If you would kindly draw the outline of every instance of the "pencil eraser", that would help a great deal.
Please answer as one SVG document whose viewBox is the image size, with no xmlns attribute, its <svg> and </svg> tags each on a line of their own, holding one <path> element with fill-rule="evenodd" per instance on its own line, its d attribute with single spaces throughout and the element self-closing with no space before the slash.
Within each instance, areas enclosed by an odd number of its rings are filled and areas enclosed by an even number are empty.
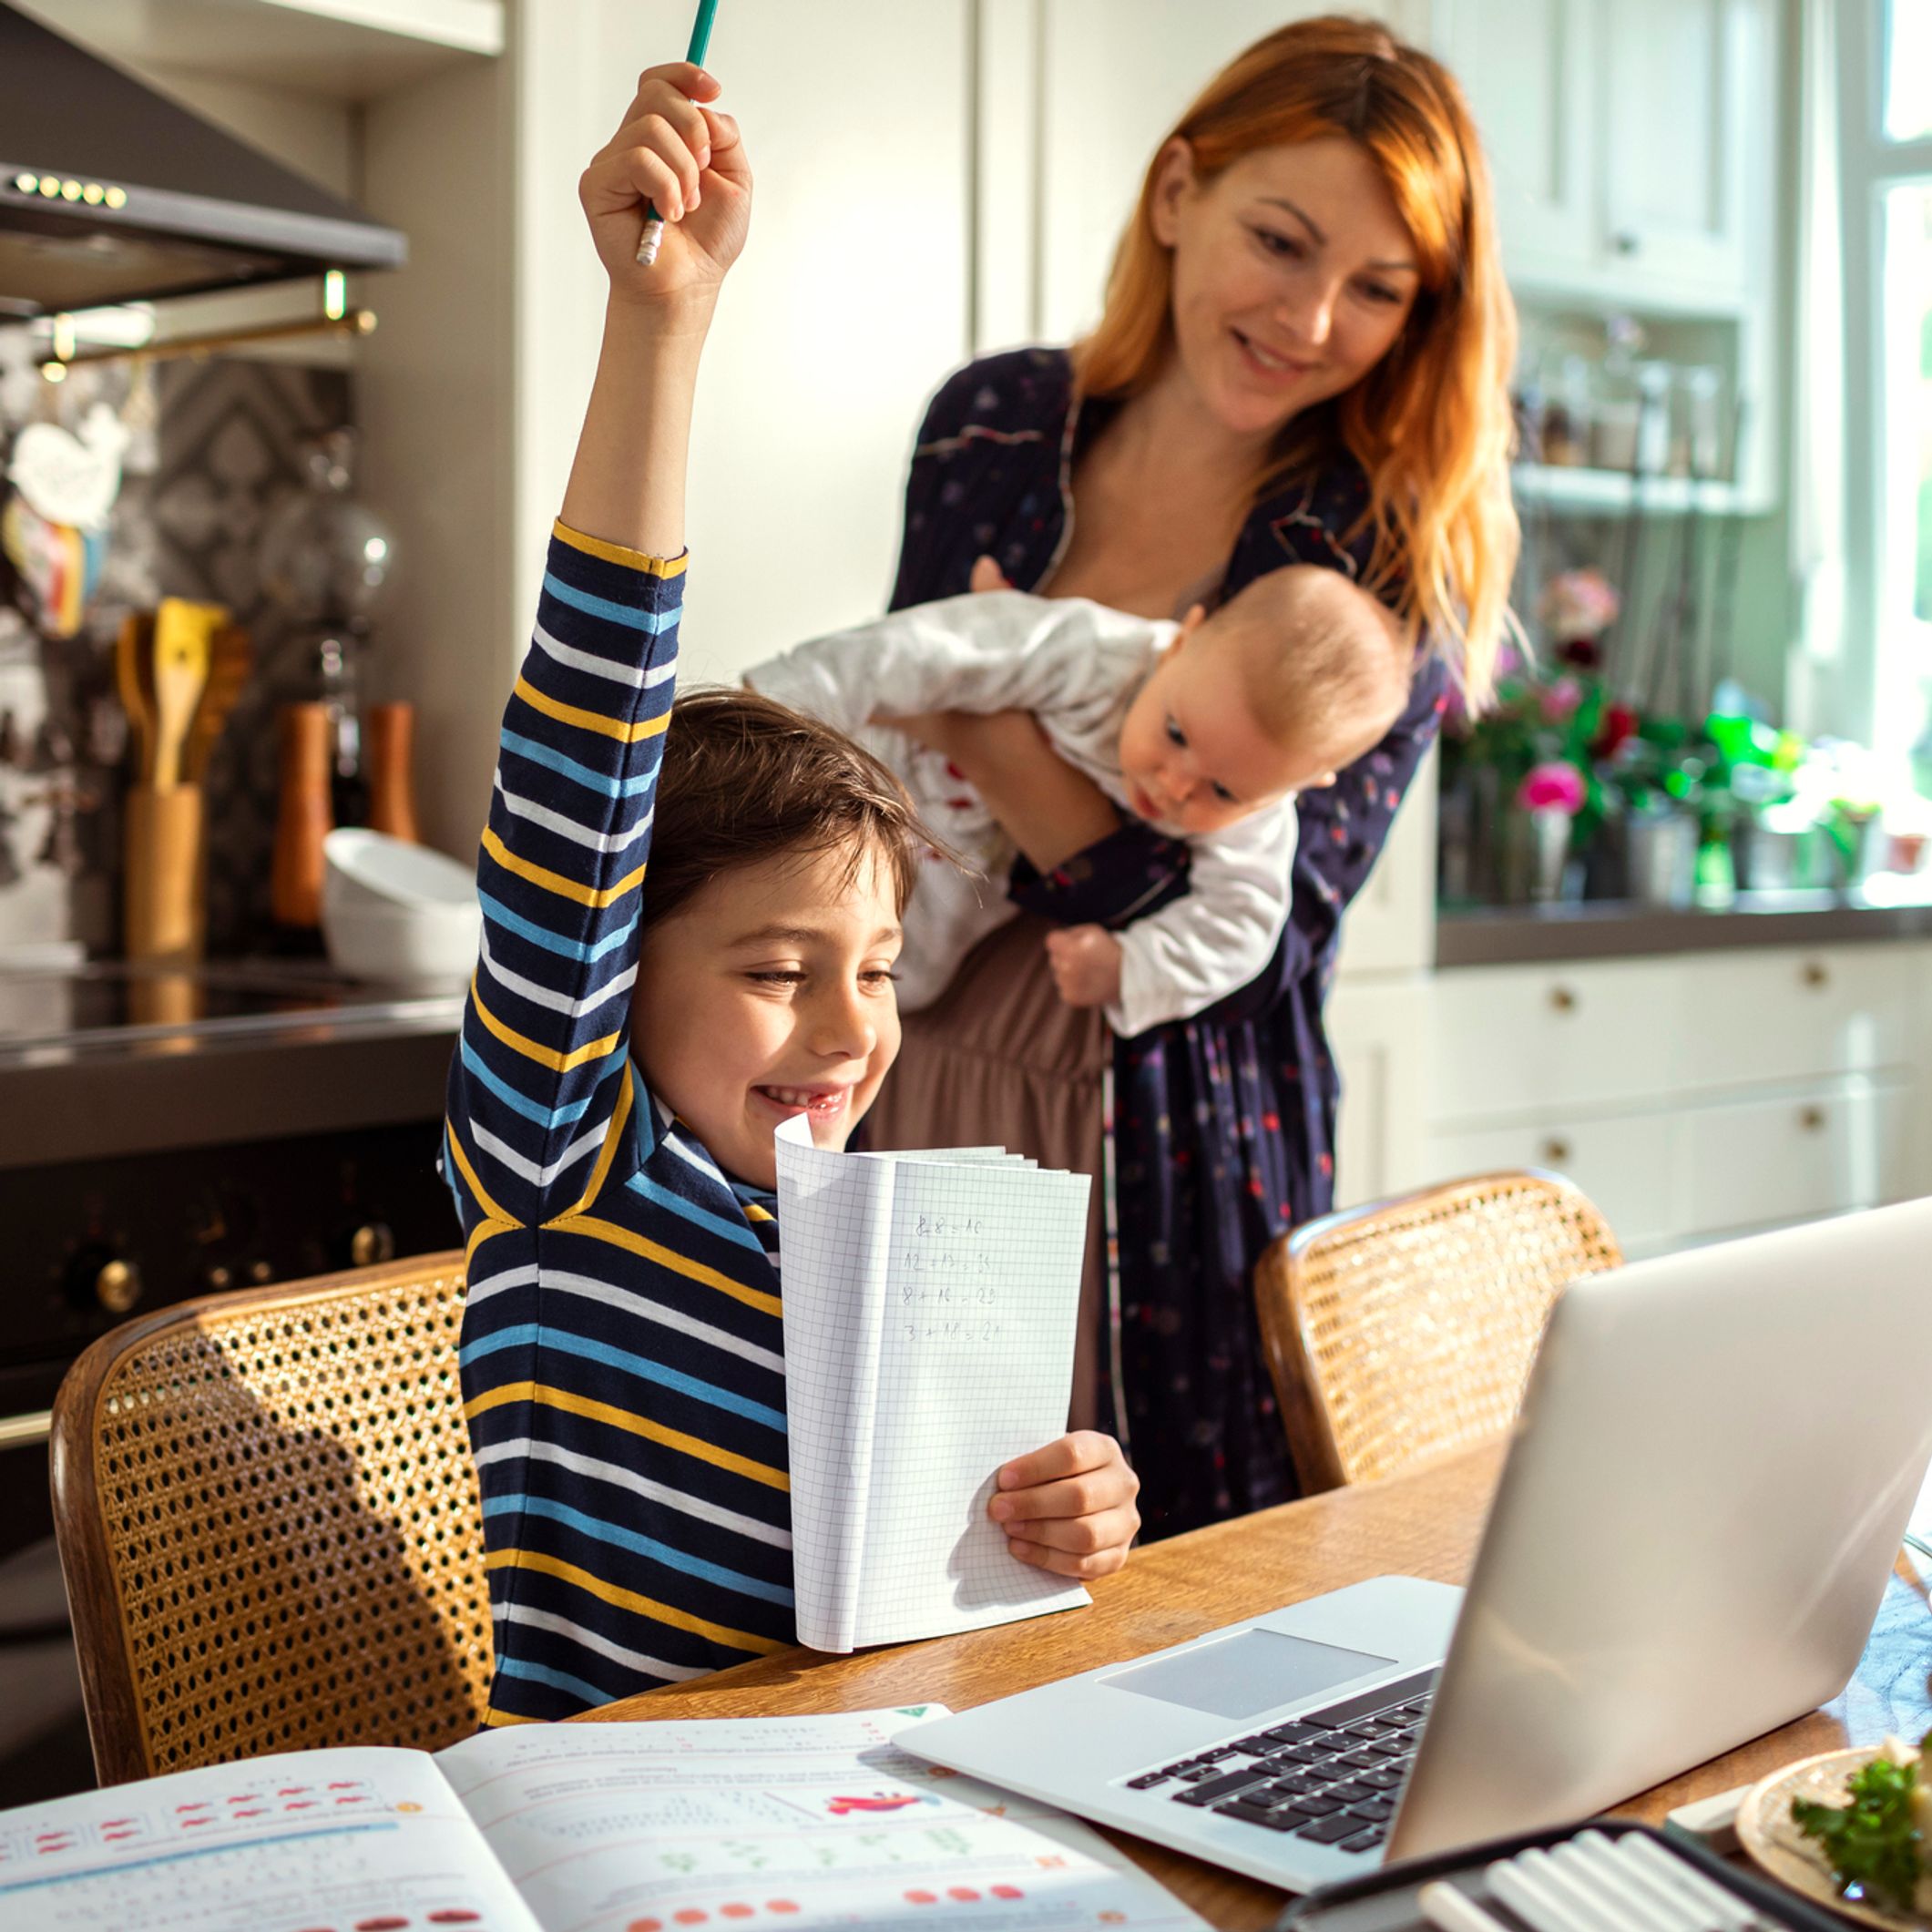
<svg viewBox="0 0 1932 1932">
<path fill-rule="evenodd" d="M 1700 1845 L 1717 1855 L 1728 1855 L 1740 1849 L 1735 1825 L 1740 1806 L 1751 1787 L 1747 1785 L 1677 1807 L 1667 1814 L 1663 1827 L 1668 1835 Z"/>
</svg>

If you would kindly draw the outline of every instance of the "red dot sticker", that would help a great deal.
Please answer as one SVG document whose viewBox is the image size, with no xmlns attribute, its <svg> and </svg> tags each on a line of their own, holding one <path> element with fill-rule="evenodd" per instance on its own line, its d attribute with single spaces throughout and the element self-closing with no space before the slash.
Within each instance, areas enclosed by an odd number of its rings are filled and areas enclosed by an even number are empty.
<svg viewBox="0 0 1932 1932">
<path fill-rule="evenodd" d="M 701 1908 L 689 1907 L 680 1909 L 673 1915 L 674 1922 L 680 1925 L 698 1925 L 706 1922 L 709 1914 Z"/>
<path fill-rule="evenodd" d="M 1008 1884 L 996 1884 L 989 1888 L 993 1896 L 1004 1899 L 1019 1899 L 1025 1896 L 1021 1888 Z"/>
<path fill-rule="evenodd" d="M 937 1896 L 929 1890 L 915 1889 L 906 1892 L 904 1896 L 908 1902 L 917 1905 L 929 1905 L 937 1903 Z"/>
<path fill-rule="evenodd" d="M 948 1887 L 946 1896 L 952 1899 L 963 1902 L 974 1902 L 979 1899 L 980 1894 L 974 1888 L 962 1886 Z"/>
<path fill-rule="evenodd" d="M 626 1928 L 626 1932 L 662 1932 L 661 1921 L 655 1917 L 647 1917 L 632 1920 Z"/>
<path fill-rule="evenodd" d="M 775 1898 L 766 1902 L 767 1910 L 780 1914 L 794 1914 L 800 1909 L 796 1902 L 786 1898 Z"/>
<path fill-rule="evenodd" d="M 721 1916 L 727 1918 L 741 1919 L 753 1916 L 753 1906 L 741 1902 L 735 1902 L 727 1904 L 721 1907 Z"/>
</svg>

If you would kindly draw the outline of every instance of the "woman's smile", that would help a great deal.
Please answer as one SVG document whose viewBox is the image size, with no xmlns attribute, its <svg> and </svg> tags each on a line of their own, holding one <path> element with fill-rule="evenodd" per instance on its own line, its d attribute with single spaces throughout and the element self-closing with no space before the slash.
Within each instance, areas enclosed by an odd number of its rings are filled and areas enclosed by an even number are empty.
<svg viewBox="0 0 1932 1932">
<path fill-rule="evenodd" d="M 1293 357 L 1265 346 L 1254 337 L 1231 325 L 1230 332 L 1241 353 L 1243 363 L 1250 373 L 1264 380 L 1285 385 L 1299 380 L 1314 371 L 1320 365 L 1313 360 Z"/>
</svg>

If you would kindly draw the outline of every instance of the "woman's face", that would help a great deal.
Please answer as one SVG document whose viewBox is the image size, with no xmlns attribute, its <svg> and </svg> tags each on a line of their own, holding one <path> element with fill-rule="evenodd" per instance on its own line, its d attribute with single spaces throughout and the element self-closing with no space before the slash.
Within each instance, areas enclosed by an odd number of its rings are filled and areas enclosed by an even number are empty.
<svg viewBox="0 0 1932 1932">
<path fill-rule="evenodd" d="M 1232 164 L 1207 184 L 1197 181 L 1188 143 L 1176 139 L 1163 157 L 1151 212 L 1156 239 L 1173 251 L 1172 313 L 1181 373 L 1218 421 L 1236 435 L 1266 437 L 1307 407 L 1352 388 L 1392 347 L 1412 309 L 1420 284 L 1416 250 L 1368 152 L 1346 137 L 1327 137 L 1256 151 Z"/>
</svg>

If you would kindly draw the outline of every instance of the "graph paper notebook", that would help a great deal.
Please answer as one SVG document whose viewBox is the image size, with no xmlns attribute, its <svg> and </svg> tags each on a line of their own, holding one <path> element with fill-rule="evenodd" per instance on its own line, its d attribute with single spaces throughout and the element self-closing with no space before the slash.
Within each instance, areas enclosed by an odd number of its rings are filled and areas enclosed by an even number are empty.
<svg viewBox="0 0 1932 1932">
<path fill-rule="evenodd" d="M 507 1727 L 469 1738 L 435 1755 L 387 1748 L 340 1748 L 281 1754 L 129 1784 L 0 1814 L 0 1925 L 26 1932 L 271 1932 L 462 1927 L 476 1932 L 655 1932 L 744 1922 L 744 1932 L 902 1932 L 915 1917 L 956 1923 L 963 1907 L 980 1932 L 1068 1932 L 1100 1925 L 1120 1932 L 1201 1932 L 1201 1922 L 1087 1827 L 1044 1806 L 939 1771 L 908 1754 L 895 1740 L 946 1707 L 930 1705 L 826 1716 Z"/>
<path fill-rule="evenodd" d="M 950 1633 L 1087 1603 L 1085 1589 L 1016 1559 L 986 1509 L 999 1466 L 1065 1432 L 1090 1181 L 986 1148 L 873 1156 L 817 1150 L 802 1118 L 778 1130 L 777 1159 L 797 1623 L 801 1642 L 831 1652 Z"/>
</svg>

